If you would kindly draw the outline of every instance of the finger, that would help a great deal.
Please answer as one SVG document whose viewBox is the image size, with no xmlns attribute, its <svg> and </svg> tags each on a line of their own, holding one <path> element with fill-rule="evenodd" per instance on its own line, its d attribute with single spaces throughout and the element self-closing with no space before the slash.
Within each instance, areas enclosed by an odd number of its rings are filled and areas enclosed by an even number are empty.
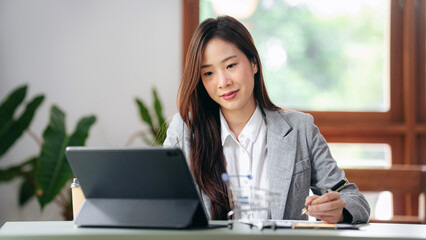
<svg viewBox="0 0 426 240">
<path fill-rule="evenodd" d="M 337 218 L 333 217 L 325 217 L 320 220 L 322 221 L 329 224 L 334 224 L 339 222 L 339 220 Z"/>
<path fill-rule="evenodd" d="M 307 206 L 311 204 L 312 202 L 313 201 L 321 196 L 316 195 L 312 195 L 307 197 L 306 196 L 305 202 L 305 206 Z"/>
<path fill-rule="evenodd" d="M 342 209 L 335 209 L 337 210 L 325 211 L 318 212 L 308 211 L 307 214 L 309 215 L 316 218 L 326 217 L 339 216 L 342 214 Z"/>
<path fill-rule="evenodd" d="M 340 217 L 336 216 L 325 216 L 320 215 L 316 216 L 311 216 L 319 220 L 323 221 L 327 223 L 335 223 L 339 222 Z"/>
<path fill-rule="evenodd" d="M 308 211 L 307 214 L 312 217 L 323 220 L 328 221 L 334 222 L 338 222 L 342 220 L 343 218 L 343 208 L 339 209 L 338 209 L 330 211 L 326 211 L 316 212 Z"/>
<path fill-rule="evenodd" d="M 343 200 L 341 199 L 337 199 L 339 200 L 333 200 L 331 201 L 318 204 L 314 204 L 310 205 L 309 204 L 308 211 L 315 212 L 332 211 L 330 210 L 342 209 L 346 206 L 346 202 Z"/>
<path fill-rule="evenodd" d="M 314 205 L 330 201 L 336 200 L 341 198 L 339 193 L 337 192 L 331 192 L 320 196 L 312 201 L 312 205 Z"/>
<path fill-rule="evenodd" d="M 332 216 L 327 216 L 320 215 L 316 216 L 311 216 L 314 217 L 318 220 L 325 221 L 330 221 L 332 218 Z"/>
</svg>

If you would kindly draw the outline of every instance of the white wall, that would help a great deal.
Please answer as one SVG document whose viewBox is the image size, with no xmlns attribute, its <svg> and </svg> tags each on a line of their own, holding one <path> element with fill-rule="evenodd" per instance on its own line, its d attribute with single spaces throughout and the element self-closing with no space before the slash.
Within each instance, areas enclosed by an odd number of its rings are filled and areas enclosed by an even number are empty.
<svg viewBox="0 0 426 240">
<path fill-rule="evenodd" d="M 97 115 L 97 122 L 91 130 L 87 146 L 123 146 L 133 132 L 147 128 L 140 121 L 134 99 L 137 95 L 151 105 L 151 86 L 157 86 L 167 117 L 176 112 L 176 94 L 181 74 L 181 1 L 175 0 L 149 1 L 145 0 L 0 0 L 0 99 L 3 100 L 9 92 L 17 86 L 25 83 L 29 84 L 27 100 L 42 92 L 47 97 L 37 113 L 30 128 L 40 137 L 48 122 L 49 110 L 52 104 L 56 104 L 67 113 L 67 132 L 73 131 L 77 120 L 84 115 L 93 114 Z M 49 205 L 42 214 L 35 199 L 22 209 L 17 206 L 17 200 L 19 181 L 8 183 L 0 183 L 0 227 L 5 221 L 22 220 L 62 220 L 59 211 L 55 204 Z M 28 135 L 24 135 L 0 160 L 0 168 L 16 164 L 31 156 L 39 153 L 39 148 Z M 143 145 L 142 141 L 137 141 L 133 145 Z"/>
</svg>

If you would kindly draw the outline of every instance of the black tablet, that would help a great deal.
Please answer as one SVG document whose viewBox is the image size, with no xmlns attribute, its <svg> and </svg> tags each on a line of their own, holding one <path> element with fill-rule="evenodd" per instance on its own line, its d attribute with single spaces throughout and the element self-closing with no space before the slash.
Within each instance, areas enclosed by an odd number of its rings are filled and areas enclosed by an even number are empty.
<svg viewBox="0 0 426 240">
<path fill-rule="evenodd" d="M 129 227 L 182 228 L 208 226 L 208 221 L 205 211 L 183 152 L 177 148 L 166 148 L 158 147 L 136 148 L 123 147 L 111 148 L 76 147 L 67 147 L 66 155 L 74 174 L 78 179 L 86 198 L 75 220 L 76 226 Z"/>
</svg>

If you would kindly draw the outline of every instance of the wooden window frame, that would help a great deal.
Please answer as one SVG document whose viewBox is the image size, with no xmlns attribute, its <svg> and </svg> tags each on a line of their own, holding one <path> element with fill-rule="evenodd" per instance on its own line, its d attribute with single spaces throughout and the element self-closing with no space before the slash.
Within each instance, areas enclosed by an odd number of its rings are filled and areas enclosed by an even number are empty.
<svg viewBox="0 0 426 240">
<path fill-rule="evenodd" d="M 328 142 L 365 143 L 386 143 L 390 145 L 392 153 L 392 164 L 419 165 L 426 165 L 426 65 L 425 60 L 426 52 L 425 48 L 426 36 L 425 29 L 426 1 L 414 0 L 391 0 L 390 10 L 390 109 L 386 112 L 332 112 L 306 111 L 314 116 L 317 125 Z M 199 0 L 182 0 L 183 25 L 182 58 L 185 64 L 185 57 L 191 37 L 199 23 Z M 418 216 L 418 200 L 412 194 L 395 194 L 394 195 L 394 215 Z"/>
</svg>

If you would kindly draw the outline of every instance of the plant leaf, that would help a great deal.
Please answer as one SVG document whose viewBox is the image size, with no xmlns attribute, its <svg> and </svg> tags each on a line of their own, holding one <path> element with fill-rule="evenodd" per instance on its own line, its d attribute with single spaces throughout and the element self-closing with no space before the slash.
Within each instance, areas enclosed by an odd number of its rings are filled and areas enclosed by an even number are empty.
<svg viewBox="0 0 426 240">
<path fill-rule="evenodd" d="M 6 182 L 11 180 L 22 175 L 21 172 L 21 166 L 15 166 L 5 169 L 0 169 L 0 182 Z"/>
<path fill-rule="evenodd" d="M 13 166 L 6 169 L 0 169 L 0 182 L 6 182 L 12 180 L 17 177 L 25 177 L 26 174 L 34 168 L 34 164 L 36 157 L 34 157 L 18 165 Z M 29 171 L 25 168 L 27 168 L 27 166 L 31 166 Z"/>
<path fill-rule="evenodd" d="M 26 85 L 19 87 L 14 90 L 7 97 L 0 105 L 0 128 L 4 127 L 6 123 L 13 119 L 14 114 L 18 106 L 22 103 L 25 98 L 27 89 Z"/>
<path fill-rule="evenodd" d="M 164 118 L 162 106 L 160 99 L 155 88 L 153 88 L 154 106 L 154 107 L 158 121 L 158 125 L 159 127 L 155 133 L 155 144 L 158 145 L 162 145 L 166 137 L 166 133 L 168 125 L 165 120 Z"/>
<path fill-rule="evenodd" d="M 163 113 L 162 105 L 157 93 L 157 92 L 155 88 L 153 88 L 153 89 L 154 107 L 158 121 L 158 125 L 160 129 L 161 127 L 165 121 L 164 117 L 162 111 Z"/>
<path fill-rule="evenodd" d="M 29 126 L 34 116 L 35 112 L 44 100 L 44 96 L 42 95 L 37 96 L 28 103 L 23 113 L 16 121 L 12 119 L 7 122 L 0 130 L 0 157 L 10 148 Z"/>
<path fill-rule="evenodd" d="M 69 139 L 68 147 L 69 146 L 81 146 L 85 145 L 85 142 L 88 136 L 88 133 L 91 127 L 96 121 L 96 117 L 94 116 L 88 116 L 90 117 L 85 117 L 80 120 L 77 125 L 76 129 Z"/>
<path fill-rule="evenodd" d="M 25 171 L 23 174 L 25 180 L 24 181 L 21 185 L 19 192 L 19 206 L 21 207 L 25 205 L 34 195 L 35 197 L 35 179 L 36 165 L 38 158 L 39 157 L 34 157 L 29 160 L 29 161 L 25 162 L 31 166 L 31 168 L 29 171 Z"/>
<path fill-rule="evenodd" d="M 156 137 L 156 141 L 158 145 L 163 145 L 164 142 L 166 138 L 167 134 L 167 130 L 168 126 L 167 122 L 163 122 L 163 123 L 160 128 L 158 132 L 157 133 Z"/>
<path fill-rule="evenodd" d="M 43 133 L 43 138 L 44 142 L 41 151 L 36 171 L 36 194 L 41 207 L 43 209 L 45 205 L 53 200 L 57 195 L 67 180 L 72 177 L 72 172 L 64 156 L 64 152 L 68 142 L 68 138 L 66 134 L 65 123 L 65 115 L 57 106 L 52 106 L 50 114 L 50 121 L 48 126 Z"/>
<path fill-rule="evenodd" d="M 35 176 L 36 182 L 36 194 L 39 202 L 42 209 L 49 203 L 54 200 L 64 186 L 73 176 L 72 171 L 65 157 L 65 149 L 68 145 L 77 146 L 83 145 L 88 136 L 88 132 L 91 126 L 95 123 L 96 119 L 94 116 L 85 117 L 80 119 L 74 132 L 71 136 L 67 136 L 65 128 L 65 115 L 58 107 L 53 106 L 51 110 L 51 116 L 49 125 L 43 135 L 44 142 L 40 156 Z"/>
<path fill-rule="evenodd" d="M 21 207 L 25 205 L 35 194 L 35 189 L 34 182 L 33 182 L 29 179 L 25 179 L 20 188 L 19 193 L 19 206 Z"/>
<path fill-rule="evenodd" d="M 22 206 L 33 196 L 35 195 L 35 180 L 34 182 L 35 164 L 38 157 L 33 157 L 28 160 L 18 165 L 9 168 L 4 170 L 0 170 L 0 181 L 9 181 L 15 178 L 20 177 L 24 178 L 24 182 L 21 185 L 19 193 L 19 205 Z"/>
<path fill-rule="evenodd" d="M 138 106 L 140 114 L 141 120 L 147 123 L 149 126 L 152 132 L 155 133 L 154 127 L 153 124 L 152 119 L 147 108 L 143 102 L 138 98 L 135 99 L 135 100 Z"/>
</svg>

